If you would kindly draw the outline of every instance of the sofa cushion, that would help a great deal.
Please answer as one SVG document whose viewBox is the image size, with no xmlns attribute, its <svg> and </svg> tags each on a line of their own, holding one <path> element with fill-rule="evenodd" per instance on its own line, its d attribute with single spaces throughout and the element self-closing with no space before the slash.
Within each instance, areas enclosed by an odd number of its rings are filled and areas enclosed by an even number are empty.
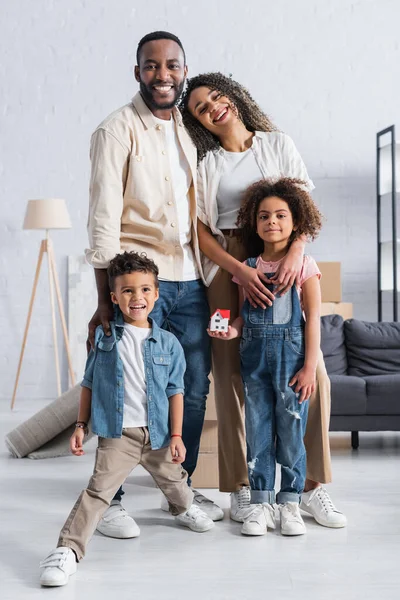
<svg viewBox="0 0 400 600">
<path fill-rule="evenodd" d="M 358 376 L 381 375 L 400 372 L 400 323 L 394 323 L 386 322 L 374 323 L 361 321 L 354 319 L 349 319 L 344 324 L 345 343 L 347 350 L 348 374 Z"/>
<path fill-rule="evenodd" d="M 363 378 L 346 375 L 330 375 L 331 385 L 331 415 L 365 415 L 367 408 L 366 382 Z"/>
<path fill-rule="evenodd" d="M 328 375 L 335 374 L 341 375 L 346 373 L 347 369 L 347 362 L 343 322 L 343 318 L 339 315 L 333 315 L 321 316 L 321 346 Z"/>
<path fill-rule="evenodd" d="M 385 375 L 369 376 L 365 378 L 367 387 L 367 414 L 374 415 L 400 415 L 400 373 Z"/>
</svg>

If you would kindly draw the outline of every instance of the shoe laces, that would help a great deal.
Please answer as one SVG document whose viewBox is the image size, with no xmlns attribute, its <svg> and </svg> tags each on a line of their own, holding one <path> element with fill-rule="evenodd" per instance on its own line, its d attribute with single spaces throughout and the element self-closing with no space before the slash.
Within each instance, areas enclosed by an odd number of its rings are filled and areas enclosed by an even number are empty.
<svg viewBox="0 0 400 600">
<path fill-rule="evenodd" d="M 247 522 L 257 522 L 259 517 L 261 516 L 264 511 L 264 507 L 262 504 L 258 504 L 254 506 L 254 507 L 248 515 L 246 519 Z"/>
<path fill-rule="evenodd" d="M 337 510 L 332 501 L 326 489 L 322 486 L 318 486 L 316 489 L 315 495 L 318 499 L 322 505 L 323 508 L 326 513 L 334 511 L 338 511 Z"/>
<path fill-rule="evenodd" d="M 239 491 L 235 492 L 235 493 L 237 497 L 237 504 L 239 509 L 243 509 L 251 507 L 250 506 L 250 499 L 249 488 L 245 486 L 243 486 Z"/>
<path fill-rule="evenodd" d="M 299 521 L 301 520 L 301 516 L 299 510 L 299 506 L 297 503 L 293 502 L 287 502 L 280 506 L 282 506 L 282 512 L 284 513 L 284 517 L 287 519 Z"/>
<path fill-rule="evenodd" d="M 258 504 L 254 505 L 251 505 L 251 512 L 249 512 L 244 521 L 248 523 L 251 522 L 258 522 L 259 516 L 265 515 L 266 522 L 268 527 L 274 529 L 275 527 L 275 512 L 273 506 L 265 504 Z"/>
</svg>

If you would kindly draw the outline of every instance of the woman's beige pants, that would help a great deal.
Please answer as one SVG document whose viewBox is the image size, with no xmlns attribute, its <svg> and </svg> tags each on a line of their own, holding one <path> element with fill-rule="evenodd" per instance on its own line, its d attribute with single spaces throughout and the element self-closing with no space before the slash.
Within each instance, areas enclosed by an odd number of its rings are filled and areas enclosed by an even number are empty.
<svg viewBox="0 0 400 600">
<path fill-rule="evenodd" d="M 248 485 L 244 417 L 244 396 L 240 371 L 239 340 L 225 341 L 212 338 L 212 367 L 215 389 L 215 399 L 218 423 L 219 490 L 223 492 L 235 492 L 243 485 Z M 307 478 L 320 483 L 327 483 L 331 481 L 331 463 L 329 441 L 330 397 L 330 383 L 324 363 L 322 353 L 320 353 L 316 374 L 317 384 L 316 390 L 309 400 L 309 409 L 305 440 L 307 455 Z M 211 314 L 218 308 L 231 310 L 231 323 L 238 315 L 238 286 L 233 283 L 231 274 L 220 268 L 207 291 Z M 226 235 L 228 245 L 227 251 L 240 261 L 245 260 L 244 250 L 236 237 Z"/>
</svg>

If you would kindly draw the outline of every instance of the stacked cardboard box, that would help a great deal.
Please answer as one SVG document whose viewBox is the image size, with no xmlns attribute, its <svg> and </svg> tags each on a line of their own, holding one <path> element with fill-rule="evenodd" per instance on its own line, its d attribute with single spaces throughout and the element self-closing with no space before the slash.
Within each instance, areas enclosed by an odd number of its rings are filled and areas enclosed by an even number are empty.
<svg viewBox="0 0 400 600">
<path fill-rule="evenodd" d="M 192 478 L 192 483 L 194 488 L 218 488 L 218 447 L 217 424 L 217 418 L 215 405 L 214 386 L 212 377 L 210 377 L 211 381 L 210 386 L 210 392 L 207 401 L 207 406 L 204 425 L 200 443 L 200 451 L 197 466 Z"/>
<path fill-rule="evenodd" d="M 342 316 L 345 320 L 353 316 L 353 307 L 352 303 L 346 303 L 342 302 L 341 272 L 341 262 L 319 262 L 318 266 L 321 272 L 321 297 L 322 301 L 321 308 L 321 315 L 338 314 Z"/>
</svg>

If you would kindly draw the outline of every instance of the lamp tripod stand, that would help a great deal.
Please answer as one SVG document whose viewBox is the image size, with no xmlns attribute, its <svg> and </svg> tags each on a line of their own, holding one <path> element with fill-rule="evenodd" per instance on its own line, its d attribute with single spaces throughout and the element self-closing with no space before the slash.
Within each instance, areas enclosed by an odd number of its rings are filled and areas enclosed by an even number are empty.
<svg viewBox="0 0 400 600">
<path fill-rule="evenodd" d="M 69 373 L 72 385 L 75 385 L 75 377 L 72 365 L 68 335 L 63 304 L 54 254 L 53 245 L 49 235 L 49 230 L 46 228 L 46 239 L 41 241 L 39 253 L 27 318 L 17 372 L 11 404 L 11 410 L 14 407 L 20 374 L 26 346 L 27 339 L 40 272 L 44 254 L 47 254 L 49 284 L 50 292 L 51 313 L 56 372 L 57 388 L 58 395 L 61 395 L 61 383 L 56 322 L 55 301 L 56 296 L 61 324 L 67 356 Z"/>
</svg>

